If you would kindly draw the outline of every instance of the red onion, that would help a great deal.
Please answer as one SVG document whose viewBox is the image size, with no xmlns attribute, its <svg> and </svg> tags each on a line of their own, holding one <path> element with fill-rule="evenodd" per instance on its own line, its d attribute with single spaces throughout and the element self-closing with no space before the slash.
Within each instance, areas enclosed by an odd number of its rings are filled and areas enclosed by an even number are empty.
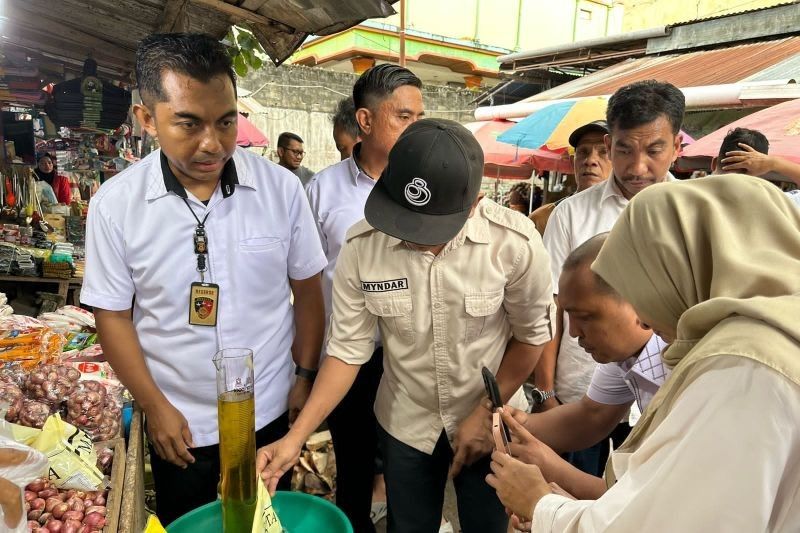
<svg viewBox="0 0 800 533">
<path fill-rule="evenodd" d="M 39 478 L 30 483 L 26 488 L 26 490 L 36 493 L 46 488 L 47 483 L 45 479 Z"/>
<path fill-rule="evenodd" d="M 106 520 L 104 516 L 100 514 L 95 512 L 95 513 L 86 514 L 83 521 L 83 525 L 88 525 L 92 527 L 97 527 L 102 528 L 105 524 Z"/>
<path fill-rule="evenodd" d="M 51 512 L 56 519 L 61 519 L 64 515 L 70 508 L 68 504 L 63 502 L 54 507 Z"/>
<path fill-rule="evenodd" d="M 64 513 L 62 517 L 64 521 L 74 520 L 79 522 L 83 522 L 84 514 L 82 511 L 71 510 Z"/>
<path fill-rule="evenodd" d="M 65 520 L 62 529 L 62 533 L 78 533 L 82 526 L 81 522 L 77 520 L 69 519 L 71 520 Z"/>
<path fill-rule="evenodd" d="M 52 519 L 45 524 L 45 525 L 51 533 L 60 533 L 63 528 L 63 522 L 56 519 Z"/>
<path fill-rule="evenodd" d="M 31 499 L 30 505 L 32 510 L 44 510 L 45 508 L 46 502 L 43 498 L 39 497 L 36 498 L 32 500 Z"/>
</svg>

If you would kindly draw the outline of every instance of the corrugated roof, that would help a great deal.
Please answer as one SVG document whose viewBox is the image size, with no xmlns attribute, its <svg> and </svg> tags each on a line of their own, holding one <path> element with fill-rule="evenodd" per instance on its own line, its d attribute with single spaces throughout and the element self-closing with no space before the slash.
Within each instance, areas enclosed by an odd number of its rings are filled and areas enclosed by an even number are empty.
<svg viewBox="0 0 800 533">
<path fill-rule="evenodd" d="M 753 13 L 776 8 L 800 3 L 800 0 L 791 0 L 785 2 L 779 3 L 769 6 L 738 11 L 709 16 L 702 18 L 689 20 L 675 23 L 669 26 L 673 27 L 714 20 L 737 15 Z"/>
<path fill-rule="evenodd" d="M 736 83 L 746 80 L 751 81 L 794 78 L 800 67 L 800 36 L 780 40 L 741 45 L 723 49 L 694 52 L 690 53 L 632 59 L 575 80 L 536 95 L 525 101 L 533 101 L 612 94 L 619 88 L 634 82 L 651 79 L 669 82 L 679 87 L 689 87 Z"/>
</svg>

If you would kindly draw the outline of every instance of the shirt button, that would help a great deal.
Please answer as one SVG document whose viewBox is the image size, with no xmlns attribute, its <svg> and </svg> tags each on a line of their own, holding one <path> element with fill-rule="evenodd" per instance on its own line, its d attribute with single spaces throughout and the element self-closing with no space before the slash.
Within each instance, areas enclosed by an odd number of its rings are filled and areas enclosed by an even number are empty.
<svg viewBox="0 0 800 533">
<path fill-rule="evenodd" d="M 440 309 L 441 307 L 441 303 L 437 302 L 433 304 L 435 309 Z"/>
</svg>

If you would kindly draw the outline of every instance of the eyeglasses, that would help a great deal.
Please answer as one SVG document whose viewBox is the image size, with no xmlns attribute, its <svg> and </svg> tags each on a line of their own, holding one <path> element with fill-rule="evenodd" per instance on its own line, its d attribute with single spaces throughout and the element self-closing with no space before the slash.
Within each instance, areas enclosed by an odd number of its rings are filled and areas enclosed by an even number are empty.
<svg viewBox="0 0 800 533">
<path fill-rule="evenodd" d="M 296 150 L 287 147 L 283 149 L 285 150 L 292 153 L 293 154 L 297 157 L 304 157 L 305 153 L 304 150 Z"/>
</svg>

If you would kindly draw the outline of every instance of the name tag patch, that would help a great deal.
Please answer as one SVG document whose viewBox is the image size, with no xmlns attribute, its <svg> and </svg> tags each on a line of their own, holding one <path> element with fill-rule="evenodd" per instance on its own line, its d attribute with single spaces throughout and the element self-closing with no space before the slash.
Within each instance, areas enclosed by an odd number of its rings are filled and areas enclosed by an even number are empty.
<svg viewBox="0 0 800 533">
<path fill-rule="evenodd" d="M 407 289 L 409 288 L 407 278 L 398 279 L 385 281 L 371 282 L 362 281 L 361 283 L 363 292 L 371 292 L 375 293 L 380 292 L 388 292 Z"/>
</svg>

